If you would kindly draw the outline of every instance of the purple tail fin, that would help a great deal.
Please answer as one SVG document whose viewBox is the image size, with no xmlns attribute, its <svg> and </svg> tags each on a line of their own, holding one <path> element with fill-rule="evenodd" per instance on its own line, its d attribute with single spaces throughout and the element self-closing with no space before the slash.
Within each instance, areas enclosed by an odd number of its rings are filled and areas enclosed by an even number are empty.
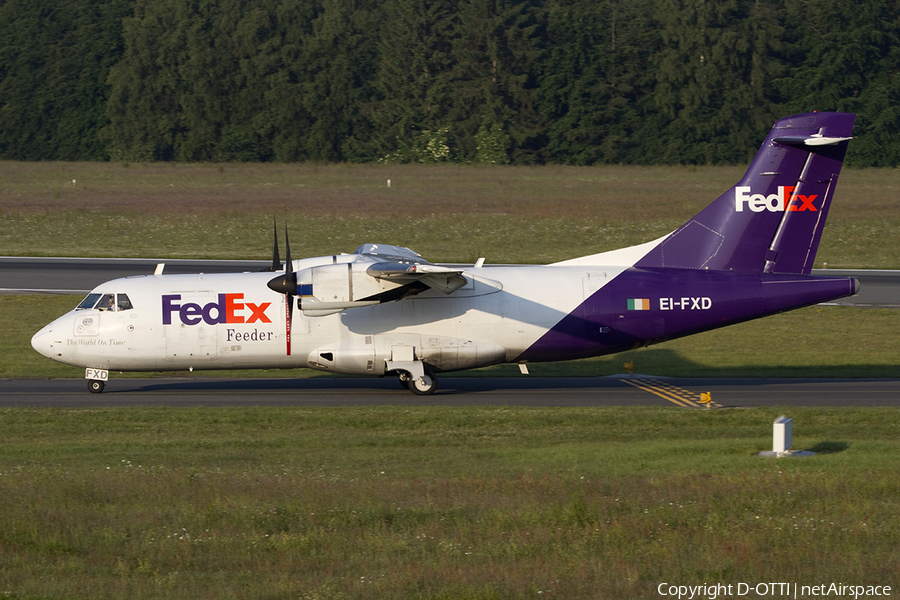
<svg viewBox="0 0 900 600">
<path fill-rule="evenodd" d="M 782 119 L 775 124 L 741 181 L 672 234 L 637 263 L 635 267 L 659 267 L 777 273 L 810 273 L 856 116 L 845 113 L 807 113 Z"/>
</svg>

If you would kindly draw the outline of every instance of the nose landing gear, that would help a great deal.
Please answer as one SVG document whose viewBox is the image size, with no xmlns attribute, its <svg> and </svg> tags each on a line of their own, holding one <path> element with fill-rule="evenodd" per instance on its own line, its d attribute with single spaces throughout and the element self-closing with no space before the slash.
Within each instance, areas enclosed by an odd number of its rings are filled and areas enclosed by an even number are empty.
<svg viewBox="0 0 900 600">
<path fill-rule="evenodd" d="M 109 373 L 108 370 L 97 368 L 87 367 L 85 370 L 85 377 L 88 381 L 88 390 L 92 393 L 100 393 L 105 389 L 105 384 L 109 377 Z"/>
</svg>

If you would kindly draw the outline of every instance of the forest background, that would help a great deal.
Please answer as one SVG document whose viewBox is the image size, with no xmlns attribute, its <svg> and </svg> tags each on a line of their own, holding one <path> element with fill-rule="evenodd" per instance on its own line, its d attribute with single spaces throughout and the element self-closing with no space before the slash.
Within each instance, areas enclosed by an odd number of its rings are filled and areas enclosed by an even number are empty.
<svg viewBox="0 0 900 600">
<path fill-rule="evenodd" d="M 477 162 L 493 164 L 733 164 L 748 161 L 774 120 L 798 112 L 835 109 L 859 114 L 847 164 L 857 167 L 900 166 L 900 0 L 214 0 L 0 0 L 0 160 L 427 162 Z"/>
</svg>

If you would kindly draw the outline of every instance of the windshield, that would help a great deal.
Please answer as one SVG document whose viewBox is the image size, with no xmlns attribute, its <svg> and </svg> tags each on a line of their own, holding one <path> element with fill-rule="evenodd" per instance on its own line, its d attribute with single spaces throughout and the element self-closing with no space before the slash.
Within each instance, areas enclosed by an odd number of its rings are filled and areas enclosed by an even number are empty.
<svg viewBox="0 0 900 600">
<path fill-rule="evenodd" d="M 75 309 L 88 309 L 93 308 L 101 296 L 101 294 L 91 293 L 86 296 L 83 300 Z"/>
<path fill-rule="evenodd" d="M 124 311 L 132 309 L 133 306 L 127 294 L 108 294 L 90 293 L 75 309 L 88 309 L 95 308 L 102 311 Z"/>
</svg>

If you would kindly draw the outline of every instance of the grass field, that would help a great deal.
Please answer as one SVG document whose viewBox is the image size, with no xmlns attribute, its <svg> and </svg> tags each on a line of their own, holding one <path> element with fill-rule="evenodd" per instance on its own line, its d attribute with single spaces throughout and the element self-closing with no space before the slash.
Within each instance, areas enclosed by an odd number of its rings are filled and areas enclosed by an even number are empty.
<svg viewBox="0 0 900 600">
<path fill-rule="evenodd" d="M 771 446 L 771 423 L 781 409 L 699 411 L 659 408 L 628 409 L 402 408 L 299 409 L 295 408 L 164 409 L 136 408 L 86 410 L 0 409 L 0 595 L 7 598 L 380 599 L 654 598 L 659 583 L 691 585 L 775 582 L 897 585 L 900 491 L 900 432 L 896 409 L 793 409 L 795 448 L 819 450 L 818 457 L 764 460 L 754 454 Z"/>
<path fill-rule="evenodd" d="M 0 599 L 383 599 L 656 598 L 658 586 L 776 582 L 897 586 L 900 560 L 900 411 L 887 408 L 778 408 L 693 411 L 673 407 L 645 408 L 166 408 L 133 407 L 121 409 L 0 409 Z M 647 241 L 674 229 L 736 181 L 743 169 L 290 165 L 139 165 L 88 163 L 0 163 L 0 255 L 242 258 L 269 259 L 272 215 L 289 224 L 294 257 L 351 251 L 364 240 L 407 245 L 433 261 L 548 262 Z M 637 372 L 660 375 L 843 376 L 898 377 L 896 311 L 839 307 L 812 307 L 611 357 L 530 367 L 535 375 L 620 373 L 628 360 Z M 819 252 L 817 267 L 898 268 L 900 170 L 845 171 Z M 81 377 L 83 371 L 51 362 L 32 351 L 28 340 L 39 327 L 73 307 L 78 299 L 64 296 L 0 296 L 5 342 L 0 348 L 0 377 Z M 764 460 L 754 454 L 771 447 L 772 419 L 785 413 L 794 418 L 794 448 L 819 451 L 813 458 Z M 516 375 L 516 367 L 498 367 L 481 372 Z"/>
<path fill-rule="evenodd" d="M 290 227 L 293 256 L 316 256 L 352 251 L 363 241 L 404 245 L 437 262 L 472 262 L 483 256 L 490 263 L 544 263 L 645 242 L 672 231 L 734 184 L 744 171 L 739 167 L 483 167 L 456 165 L 324 165 L 234 164 L 214 165 L 0 162 L 0 247 L 5 255 L 155 257 L 268 259 L 271 254 L 271 224 L 273 215 Z M 892 243 L 900 232 L 900 169 L 845 170 L 838 186 L 815 266 L 838 268 L 897 268 L 900 263 L 900 245 Z"/>
</svg>

